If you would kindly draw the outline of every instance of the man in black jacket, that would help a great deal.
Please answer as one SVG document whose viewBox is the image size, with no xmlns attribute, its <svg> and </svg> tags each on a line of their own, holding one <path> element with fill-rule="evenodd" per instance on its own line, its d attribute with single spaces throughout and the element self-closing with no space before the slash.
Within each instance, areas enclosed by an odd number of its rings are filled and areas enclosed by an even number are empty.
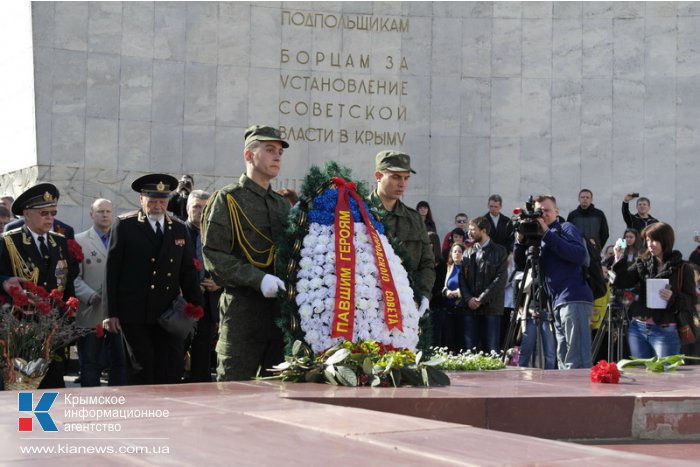
<svg viewBox="0 0 700 467">
<path fill-rule="evenodd" d="M 479 350 L 490 351 L 499 351 L 501 330 L 500 323 L 504 310 L 505 285 L 507 280 L 507 258 L 508 254 L 505 248 L 492 241 L 489 236 L 490 225 L 486 217 L 476 217 L 469 222 L 469 234 L 475 243 L 468 255 L 464 256 L 462 264 L 462 273 L 460 277 L 460 293 L 466 303 L 467 308 L 464 324 L 464 349 L 471 349 L 480 345 Z"/>
<path fill-rule="evenodd" d="M 112 225 L 106 268 L 106 297 L 108 317 L 103 324 L 106 331 L 113 332 L 120 328 L 127 343 L 129 368 L 127 374 L 127 384 L 170 384 L 180 382 L 183 374 L 184 354 L 184 341 L 168 332 L 158 324 L 157 320 L 171 305 L 180 290 L 187 301 L 199 307 L 202 301 L 191 241 L 184 224 L 166 214 L 169 193 L 177 186 L 177 180 L 172 176 L 161 174 L 148 174 L 132 182 L 132 189 L 140 194 L 141 210 L 121 216 Z"/>
<path fill-rule="evenodd" d="M 497 194 L 492 194 L 488 199 L 488 208 L 489 212 L 483 216 L 488 220 L 490 227 L 490 239 L 505 248 L 509 254 L 513 252 L 514 238 L 514 229 L 511 219 L 501 213 L 502 205 L 502 197 Z"/>
<path fill-rule="evenodd" d="M 622 213 L 625 223 L 628 228 L 634 228 L 640 233 L 649 225 L 658 222 L 658 220 L 649 214 L 650 208 L 650 200 L 646 197 L 639 197 L 636 203 L 637 213 L 632 215 L 629 209 L 629 202 L 640 195 L 637 193 L 627 193 L 624 198 L 622 204 Z"/>
<path fill-rule="evenodd" d="M 599 253 L 605 245 L 609 237 L 609 230 L 607 220 L 605 214 L 599 209 L 595 208 L 592 202 L 593 196 L 591 190 L 583 188 L 579 193 L 579 207 L 568 214 L 567 221 L 575 225 L 582 235 L 594 246 L 596 251 Z"/>
</svg>

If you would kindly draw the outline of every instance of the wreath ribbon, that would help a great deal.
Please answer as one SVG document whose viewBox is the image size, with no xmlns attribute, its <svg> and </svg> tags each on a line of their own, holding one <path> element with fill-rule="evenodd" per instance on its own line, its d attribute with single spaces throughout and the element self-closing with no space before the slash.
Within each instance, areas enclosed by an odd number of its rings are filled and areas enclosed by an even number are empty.
<svg viewBox="0 0 700 467">
<path fill-rule="evenodd" d="M 351 196 L 356 202 L 373 244 L 373 254 L 379 275 L 379 280 L 384 300 L 384 312 L 385 322 L 389 330 L 396 328 L 403 332 L 399 298 L 384 248 L 361 198 L 356 191 L 356 184 L 347 181 L 339 177 L 333 177 L 332 181 L 338 192 L 338 198 L 336 203 L 334 224 L 336 261 L 336 290 L 334 306 L 334 314 L 331 331 L 331 338 L 342 337 L 349 341 L 353 341 L 353 336 L 355 305 L 355 270 L 356 260 L 354 242 L 354 224 L 349 201 Z"/>
</svg>

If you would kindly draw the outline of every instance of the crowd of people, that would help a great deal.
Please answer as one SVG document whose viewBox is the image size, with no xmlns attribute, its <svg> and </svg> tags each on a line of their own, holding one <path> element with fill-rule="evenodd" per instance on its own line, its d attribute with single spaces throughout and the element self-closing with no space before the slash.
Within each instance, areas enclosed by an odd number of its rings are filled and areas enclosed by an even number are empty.
<svg viewBox="0 0 700 467">
<path fill-rule="evenodd" d="M 290 147 L 275 127 L 256 125 L 245 130 L 243 149 L 245 172 L 238 180 L 212 193 L 195 189 L 193 175 L 146 174 L 130 185 L 138 197 L 139 209 L 115 218 L 112 201 L 100 198 L 90 204 L 91 227 L 79 233 L 57 219 L 60 192 L 47 182 L 29 188 L 16 199 L 5 195 L 0 206 L 0 278 L 4 294 L 28 281 L 77 297 L 81 304 L 76 315 L 76 325 L 85 329 L 104 328 L 105 337 L 90 331 L 77 340 L 81 386 L 97 386 L 106 371 L 109 385 L 208 382 L 214 369 L 218 381 L 247 380 L 283 361 L 284 341 L 276 320 L 280 312 L 277 296 L 286 287 L 275 267 L 276 239 L 281 237 L 290 207 L 298 201 L 293 190 L 273 191 L 271 183 L 280 172 L 284 150 Z M 534 197 L 534 212 L 514 220 L 502 213 L 503 199 L 496 193 L 487 198 L 487 212 L 471 219 L 464 211 L 454 215 L 454 227 L 441 238 L 428 201 L 420 201 L 414 210 L 402 202 L 414 170 L 408 153 L 386 149 L 375 156 L 375 186 L 368 201 L 385 225 L 387 237 L 400 244 L 406 255 L 405 267 L 412 280 L 420 313 L 430 313 L 433 345 L 455 351 L 507 352 L 512 364 L 553 369 L 588 368 L 601 352 L 591 346 L 611 296 L 625 295 L 626 352 L 639 357 L 662 356 L 681 353 L 700 355 L 697 343 L 681 349 L 675 316 L 679 307 L 697 307 L 700 272 L 700 244 L 687 261 L 674 249 L 673 227 L 650 216 L 650 199 L 628 192 L 622 203 L 622 215 L 627 228 L 615 245 L 608 245 L 610 234 L 606 215 L 594 206 L 592 191 L 581 189 L 578 207 L 562 218 L 553 195 Z M 192 306 L 203 308 L 195 333 L 183 340 L 158 322 L 181 296 Z M 596 299 L 586 279 L 593 251 L 609 281 L 612 294 Z M 63 387 L 64 361 L 53 361 L 41 387 Z M 655 291 L 664 307 L 648 303 L 646 279 L 666 279 L 668 287 Z M 83 253 L 81 260 L 71 256 L 67 241 L 77 242 Z M 637 198 L 637 213 L 631 215 L 628 203 Z"/>
</svg>

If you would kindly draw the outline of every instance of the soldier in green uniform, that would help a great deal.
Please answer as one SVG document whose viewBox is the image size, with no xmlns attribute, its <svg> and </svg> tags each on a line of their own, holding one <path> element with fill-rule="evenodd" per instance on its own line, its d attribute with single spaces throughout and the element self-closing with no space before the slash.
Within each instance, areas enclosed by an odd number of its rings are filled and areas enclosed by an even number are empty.
<svg viewBox="0 0 700 467">
<path fill-rule="evenodd" d="M 377 181 L 377 186 L 370 196 L 371 203 L 377 209 L 380 216 L 387 228 L 386 232 L 387 238 L 397 240 L 403 249 L 407 252 L 408 262 L 404 265 L 409 275 L 413 280 L 420 295 L 416 299 L 421 315 L 427 310 L 432 289 L 435 280 L 434 259 L 432 248 L 425 225 L 419 213 L 406 205 L 400 200 L 408 186 L 411 173 L 417 173 L 411 168 L 409 155 L 398 151 L 386 150 L 378 153 L 376 157 L 376 166 L 375 177 Z"/>
<path fill-rule="evenodd" d="M 216 283 L 225 288 L 219 303 L 220 320 L 219 339 L 216 348 L 218 354 L 217 381 L 245 380 L 255 377 L 260 367 L 265 375 L 265 370 L 283 361 L 284 344 L 282 334 L 275 321 L 279 314 L 278 291 L 286 288 L 274 269 L 275 241 L 282 233 L 285 227 L 290 206 L 288 202 L 271 188 L 271 181 L 278 175 L 281 165 L 283 149 L 290 146 L 281 137 L 279 130 L 269 126 L 256 125 L 246 130 L 244 155 L 246 170 L 237 183 L 229 184 L 211 196 L 202 218 L 202 250 L 205 267 Z"/>
</svg>

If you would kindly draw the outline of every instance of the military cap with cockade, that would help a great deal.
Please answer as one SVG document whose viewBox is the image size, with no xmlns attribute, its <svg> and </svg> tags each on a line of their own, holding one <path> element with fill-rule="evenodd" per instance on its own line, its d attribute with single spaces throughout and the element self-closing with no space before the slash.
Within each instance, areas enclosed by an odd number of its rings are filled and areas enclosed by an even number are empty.
<svg viewBox="0 0 700 467">
<path fill-rule="evenodd" d="M 26 190 L 15 200 L 12 206 L 12 213 L 15 215 L 21 215 L 25 209 L 37 209 L 56 206 L 59 198 L 59 191 L 55 185 L 48 183 L 41 183 Z"/>
<path fill-rule="evenodd" d="M 131 186 L 134 191 L 146 196 L 158 198 L 165 198 L 169 196 L 171 192 L 177 188 L 178 182 L 176 178 L 170 175 L 164 174 L 147 174 L 133 181 Z"/>
<path fill-rule="evenodd" d="M 281 143 L 283 148 L 288 148 L 289 144 L 282 138 L 279 130 L 273 127 L 264 125 L 255 125 L 248 128 L 245 132 L 245 142 L 244 147 L 247 147 L 251 143 L 255 141 L 277 141 Z"/>
<path fill-rule="evenodd" d="M 385 150 L 378 153 L 376 157 L 376 171 L 380 171 L 407 172 L 416 173 L 411 167 L 409 155 L 395 150 Z"/>
</svg>

